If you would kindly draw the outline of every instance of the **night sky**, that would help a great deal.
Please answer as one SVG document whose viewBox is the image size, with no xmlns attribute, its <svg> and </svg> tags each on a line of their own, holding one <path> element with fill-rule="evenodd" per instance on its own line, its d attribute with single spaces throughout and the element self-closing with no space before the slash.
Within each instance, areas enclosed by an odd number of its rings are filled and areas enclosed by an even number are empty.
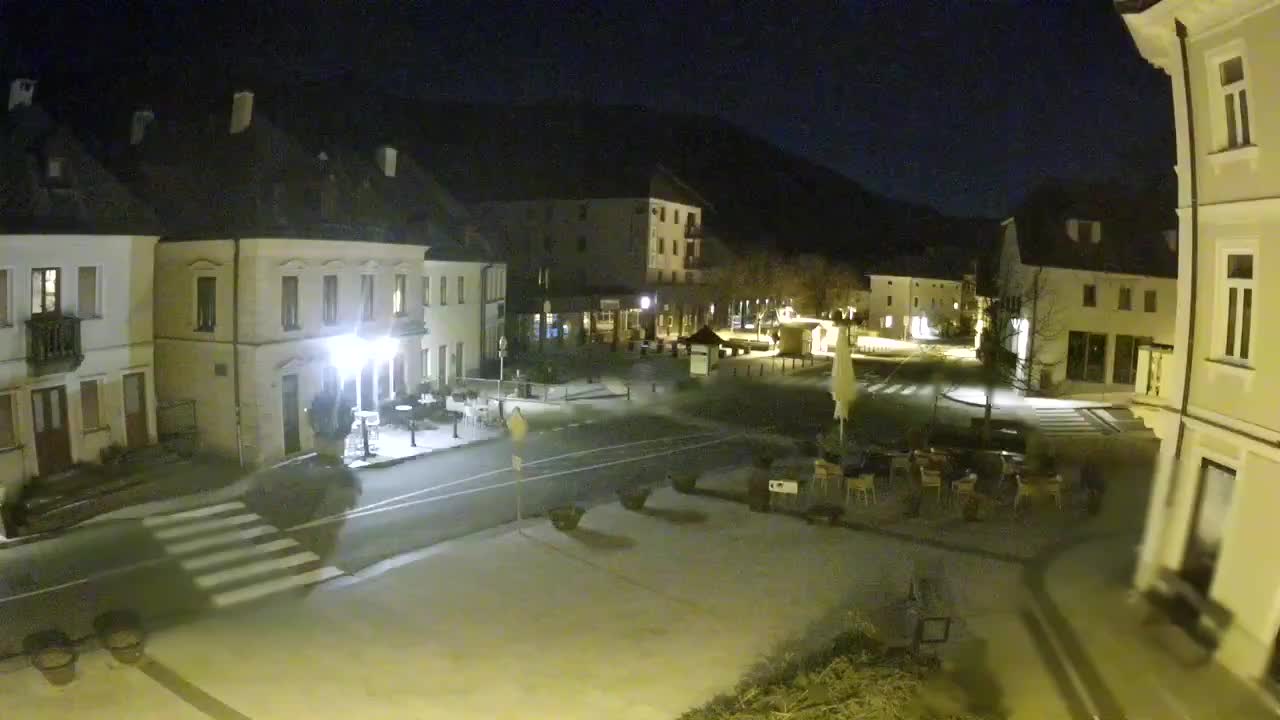
<svg viewBox="0 0 1280 720">
<path fill-rule="evenodd" d="M 1108 0 L 900 0 L 760 2 L 484 2 L 257 2 L 0 0 L 0 41 L 6 73 L 96 72 L 119 73 L 178 66 L 215 67 L 221 72 L 288 78 L 356 77 L 395 91 L 436 99 L 523 102 L 568 97 L 719 115 L 794 152 L 831 166 L 876 191 L 959 215 L 1001 215 L 1040 178 L 1135 179 L 1169 171 L 1174 161 L 1169 79 L 1142 60 Z"/>
</svg>

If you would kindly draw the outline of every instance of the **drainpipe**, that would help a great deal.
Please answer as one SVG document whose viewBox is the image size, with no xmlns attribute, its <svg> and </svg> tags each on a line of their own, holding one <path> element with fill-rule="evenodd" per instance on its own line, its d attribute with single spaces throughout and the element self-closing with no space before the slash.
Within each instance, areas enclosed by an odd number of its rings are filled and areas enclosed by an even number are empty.
<svg viewBox="0 0 1280 720">
<path fill-rule="evenodd" d="M 489 300 L 487 294 L 487 283 L 488 277 L 495 264 L 491 262 L 482 267 L 480 275 L 480 286 L 479 290 L 480 302 L 480 310 L 479 314 L 480 322 L 479 346 L 482 359 L 487 348 L 486 339 L 486 334 L 487 304 Z"/>
<path fill-rule="evenodd" d="M 241 245 L 239 236 L 232 239 L 233 244 L 232 333 L 232 351 L 233 357 L 232 370 L 236 440 L 239 466 L 242 470 L 245 466 L 243 443 L 241 389 L 238 351 L 239 331 L 239 303 L 240 257 Z"/>
<path fill-rule="evenodd" d="M 1194 356 L 1195 320 L 1197 297 L 1197 284 L 1199 221 L 1198 175 L 1197 155 L 1187 39 L 1187 27 L 1180 21 L 1175 19 L 1175 27 L 1180 46 L 1189 158 L 1191 218 L 1191 258 L 1189 280 L 1189 299 L 1186 341 L 1187 351 L 1185 357 L 1182 396 L 1178 413 L 1178 427 L 1169 490 L 1164 501 L 1167 507 L 1173 500 L 1177 463 L 1180 458 L 1184 442 L 1185 418 L 1188 410 L 1192 376 L 1192 360 Z"/>
</svg>

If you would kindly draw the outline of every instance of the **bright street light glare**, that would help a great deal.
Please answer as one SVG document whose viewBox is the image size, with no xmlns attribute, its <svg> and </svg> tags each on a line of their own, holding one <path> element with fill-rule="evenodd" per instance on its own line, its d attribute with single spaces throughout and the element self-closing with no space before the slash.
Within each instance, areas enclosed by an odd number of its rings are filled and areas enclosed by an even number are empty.
<svg viewBox="0 0 1280 720">
<path fill-rule="evenodd" d="M 331 338 L 328 342 L 330 361 L 341 375 L 350 375 L 359 370 L 366 360 L 368 352 L 366 341 L 354 334 L 345 334 Z"/>
</svg>

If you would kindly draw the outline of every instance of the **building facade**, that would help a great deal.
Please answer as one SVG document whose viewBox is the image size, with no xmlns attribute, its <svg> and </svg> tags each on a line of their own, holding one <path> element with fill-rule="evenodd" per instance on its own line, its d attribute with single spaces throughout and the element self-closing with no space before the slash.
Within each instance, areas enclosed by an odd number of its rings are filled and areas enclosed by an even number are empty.
<svg viewBox="0 0 1280 720">
<path fill-rule="evenodd" d="M 575 198 L 540 197 L 532 188 L 526 197 L 507 199 L 478 199 L 470 206 L 483 231 L 501 248 L 510 270 L 510 301 L 515 321 L 515 337 L 523 346 L 557 346 L 691 334 L 709 314 L 703 227 L 704 201 L 666 170 L 658 168 L 635 180 L 628 196 L 601 197 L 590 194 Z M 607 186 L 622 188 L 612 179 Z"/>
<path fill-rule="evenodd" d="M 943 334 L 947 326 L 958 321 L 961 316 L 962 280 L 943 277 L 885 274 L 870 274 L 870 289 L 867 298 L 867 329 L 878 332 L 880 336 L 904 340 L 937 338 Z"/>
<path fill-rule="evenodd" d="M 1131 223 L 1113 223 L 1098 219 L 1107 213 L 1089 212 L 1090 221 L 1070 216 L 1081 214 L 1065 207 L 1061 211 L 1038 214 L 1025 212 L 1004 222 L 998 274 L 1000 293 L 1013 320 L 1004 341 L 1017 357 L 1017 388 L 1057 394 L 1133 392 L 1138 373 L 1138 348 L 1144 345 L 1173 343 L 1177 292 L 1173 249 L 1154 226 L 1145 237 L 1137 234 Z M 1110 252 L 1108 246 L 1121 246 L 1126 252 Z"/>
<path fill-rule="evenodd" d="M 156 224 L 155 216 L 85 152 L 73 134 L 52 121 L 34 101 L 35 81 L 15 80 L 10 87 L 9 106 L 0 128 L 0 165 L 10 182 L 0 198 L 0 488 L 16 494 L 24 484 L 54 475 L 76 464 L 97 462 L 108 447 L 136 448 L 156 443 L 155 400 L 151 301 Z"/>
<path fill-rule="evenodd" d="M 1280 70 L 1280 3 L 1226 0 L 1210 3 L 1187 0 L 1117 3 L 1142 55 L 1170 76 L 1177 141 L 1179 253 L 1177 327 L 1171 363 L 1164 363 L 1159 390 L 1146 396 L 1145 418 L 1161 441 L 1136 579 L 1137 588 L 1177 598 L 1185 604 L 1221 606 L 1232 618 L 1216 631 L 1216 659 L 1243 677 L 1273 686 L 1277 679 L 1277 636 L 1280 631 L 1280 567 L 1269 550 L 1279 535 L 1271 510 L 1280 505 L 1280 407 L 1280 356 L 1269 352 L 1268 287 L 1280 287 L 1280 263 L 1271 262 L 1267 251 L 1280 232 L 1280 105 L 1274 84 L 1264 81 Z"/>
</svg>

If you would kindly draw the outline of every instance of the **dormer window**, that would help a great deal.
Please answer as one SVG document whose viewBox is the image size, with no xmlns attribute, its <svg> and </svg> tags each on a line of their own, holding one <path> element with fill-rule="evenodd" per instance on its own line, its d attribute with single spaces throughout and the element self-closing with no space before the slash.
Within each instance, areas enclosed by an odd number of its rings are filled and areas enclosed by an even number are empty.
<svg viewBox="0 0 1280 720">
<path fill-rule="evenodd" d="M 53 181 L 62 181 L 65 177 L 65 159 L 61 157 L 51 157 L 47 159 L 46 174 L 47 179 Z"/>
<path fill-rule="evenodd" d="M 1102 235 L 1102 224 L 1098 221 L 1072 219 L 1067 221 L 1066 226 L 1066 230 L 1069 237 L 1074 241 L 1083 244 L 1096 244 L 1100 243 Z"/>
</svg>

